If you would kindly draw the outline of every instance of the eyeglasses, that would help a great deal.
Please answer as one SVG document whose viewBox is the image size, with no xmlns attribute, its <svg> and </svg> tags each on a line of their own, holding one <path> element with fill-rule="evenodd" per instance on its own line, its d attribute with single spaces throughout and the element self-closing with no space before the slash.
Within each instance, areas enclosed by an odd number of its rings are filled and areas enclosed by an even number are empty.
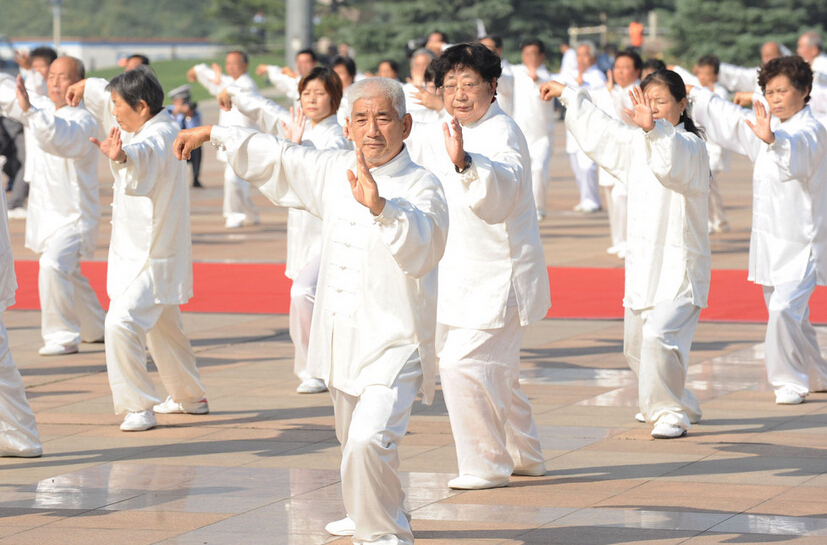
<svg viewBox="0 0 827 545">
<path fill-rule="evenodd" d="M 467 94 L 473 94 L 479 91 L 480 87 L 485 82 L 479 82 L 475 83 L 465 83 L 458 85 L 443 85 L 441 88 L 443 92 L 447 95 L 451 95 L 455 94 L 459 87 L 462 91 Z"/>
</svg>

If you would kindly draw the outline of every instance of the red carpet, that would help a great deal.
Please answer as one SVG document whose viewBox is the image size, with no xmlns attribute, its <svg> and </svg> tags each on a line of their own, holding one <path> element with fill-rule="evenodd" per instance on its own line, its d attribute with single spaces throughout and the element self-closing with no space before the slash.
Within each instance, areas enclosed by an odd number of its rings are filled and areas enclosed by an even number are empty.
<svg viewBox="0 0 827 545">
<path fill-rule="evenodd" d="M 181 309 L 188 312 L 241 313 L 271 313 L 284 314 L 288 312 L 290 280 L 284 277 L 284 264 L 194 263 L 195 297 Z M 556 318 L 585 318 L 610 319 L 623 317 L 622 299 L 624 270 L 620 269 L 586 268 L 549 268 L 553 306 L 547 317 Z M 708 308 L 701 313 L 701 321 L 765 322 L 767 317 L 761 288 L 747 281 L 747 271 L 735 270 L 715 270 L 712 274 L 712 284 Z M 18 280 L 17 303 L 12 309 L 39 309 L 37 286 L 38 263 L 34 261 L 15 261 L 15 268 Z M 106 262 L 85 262 L 81 267 L 106 309 L 108 304 L 105 288 Z M 827 324 L 827 288 L 819 286 L 810 301 L 812 323 Z"/>
</svg>

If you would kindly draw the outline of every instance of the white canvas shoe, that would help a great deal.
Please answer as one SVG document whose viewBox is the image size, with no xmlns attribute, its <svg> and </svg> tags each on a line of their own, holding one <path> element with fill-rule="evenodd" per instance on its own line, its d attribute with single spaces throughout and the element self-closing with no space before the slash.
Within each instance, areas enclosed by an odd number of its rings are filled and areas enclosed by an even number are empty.
<svg viewBox="0 0 827 545">
<path fill-rule="evenodd" d="M 449 488 L 463 490 L 477 490 L 504 487 L 509 484 L 509 478 L 507 477 L 497 480 L 491 480 L 485 479 L 472 475 L 462 475 L 450 480 L 448 483 Z"/>
<path fill-rule="evenodd" d="M 521 468 L 516 468 L 512 471 L 512 475 L 517 476 L 543 476 L 546 474 L 547 470 L 544 462 L 539 462 L 539 463 Z"/>
<path fill-rule="evenodd" d="M 656 439 L 669 439 L 681 437 L 686 435 L 687 431 L 679 426 L 663 422 L 664 423 L 656 423 L 651 434 L 652 437 Z"/>
<path fill-rule="evenodd" d="M 39 355 L 44 356 L 52 356 L 67 355 L 77 353 L 79 349 L 77 345 L 46 344 L 38 350 Z"/>
<path fill-rule="evenodd" d="M 800 404 L 805 400 L 805 395 L 800 394 L 786 387 L 775 391 L 776 399 L 776 404 L 789 405 L 793 405 Z"/>
<path fill-rule="evenodd" d="M 325 384 L 321 379 L 315 378 L 310 378 L 302 381 L 302 383 L 297 387 L 296 392 L 302 394 L 312 394 L 324 392 L 328 390 L 327 386 Z"/>
<path fill-rule="evenodd" d="M 144 411 L 127 413 L 126 417 L 120 427 L 121 431 L 145 431 L 157 427 L 157 421 L 154 412 L 150 410 L 146 410 Z"/>
<path fill-rule="evenodd" d="M 179 402 L 174 401 L 169 395 L 166 400 L 162 403 L 153 407 L 154 413 L 167 414 L 193 414 L 200 415 L 209 413 L 209 406 L 206 398 L 193 403 Z"/>
<path fill-rule="evenodd" d="M 339 536 L 351 536 L 355 534 L 356 530 L 355 522 L 348 516 L 340 520 L 328 523 L 325 527 L 325 531 L 332 535 Z"/>
<path fill-rule="evenodd" d="M 0 449 L 0 457 L 8 457 L 31 458 L 36 458 L 42 456 L 42 447 L 39 446 L 20 450 L 4 449 Z"/>
</svg>

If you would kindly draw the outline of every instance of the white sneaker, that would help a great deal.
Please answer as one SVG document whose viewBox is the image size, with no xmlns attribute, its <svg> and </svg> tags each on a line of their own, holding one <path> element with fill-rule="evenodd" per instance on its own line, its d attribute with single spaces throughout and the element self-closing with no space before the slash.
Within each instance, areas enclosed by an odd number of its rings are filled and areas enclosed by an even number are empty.
<svg viewBox="0 0 827 545">
<path fill-rule="evenodd" d="M 468 490 L 476 490 L 503 487 L 507 486 L 509 483 L 509 478 L 507 477 L 497 480 L 488 480 L 472 475 L 462 475 L 449 481 L 448 484 L 449 488 L 453 489 Z"/>
<path fill-rule="evenodd" d="M 787 405 L 793 405 L 800 404 L 803 402 L 806 395 L 800 394 L 786 387 L 775 391 L 776 399 L 776 404 Z"/>
<path fill-rule="evenodd" d="M 638 412 L 634 417 L 636 421 L 643 423 L 646 421 L 644 415 L 640 412 Z"/>
<path fill-rule="evenodd" d="M 44 356 L 55 356 L 72 354 L 77 353 L 79 349 L 77 345 L 46 344 L 38 350 L 39 355 Z"/>
<path fill-rule="evenodd" d="M 539 462 L 539 463 L 529 466 L 521 468 L 516 468 L 512 471 L 512 475 L 517 476 L 545 476 L 547 470 L 544 462 Z"/>
<path fill-rule="evenodd" d="M 246 214 L 237 213 L 233 213 L 228 215 L 225 222 L 225 228 L 231 229 L 234 228 L 239 228 L 243 226 L 245 222 L 246 218 Z"/>
<path fill-rule="evenodd" d="M 27 215 L 27 210 L 22 207 L 16 207 L 7 211 L 8 219 L 26 219 Z"/>
<path fill-rule="evenodd" d="M 120 427 L 121 431 L 145 431 L 153 428 L 157 426 L 157 421 L 154 412 L 150 410 L 146 410 L 144 411 L 127 413 L 126 417 Z"/>
<path fill-rule="evenodd" d="M 340 520 L 328 523 L 325 527 L 325 531 L 332 535 L 339 536 L 351 536 L 355 534 L 356 530 L 355 522 L 348 516 Z"/>
<path fill-rule="evenodd" d="M 656 423 L 651 434 L 652 437 L 658 439 L 669 439 L 681 437 L 687 433 L 687 431 L 681 427 L 676 425 L 663 422 L 659 423 Z"/>
<path fill-rule="evenodd" d="M 619 243 L 618 245 L 614 245 L 607 248 L 606 253 L 610 254 L 611 255 L 615 255 L 619 253 L 621 251 L 622 247 Z"/>
<path fill-rule="evenodd" d="M 310 378 L 302 381 L 302 383 L 297 387 L 296 392 L 302 394 L 312 394 L 324 392 L 328 390 L 327 386 L 325 384 L 321 379 L 315 378 Z"/>
<path fill-rule="evenodd" d="M 209 406 L 206 398 L 193 403 L 179 402 L 175 402 L 169 395 L 166 400 L 162 403 L 153 407 L 154 412 L 162 414 L 193 414 L 200 415 L 209 413 Z"/>
<path fill-rule="evenodd" d="M 8 457 L 31 458 L 36 458 L 42 456 L 42 447 L 41 446 L 20 450 L 0 449 L 0 457 Z"/>
</svg>

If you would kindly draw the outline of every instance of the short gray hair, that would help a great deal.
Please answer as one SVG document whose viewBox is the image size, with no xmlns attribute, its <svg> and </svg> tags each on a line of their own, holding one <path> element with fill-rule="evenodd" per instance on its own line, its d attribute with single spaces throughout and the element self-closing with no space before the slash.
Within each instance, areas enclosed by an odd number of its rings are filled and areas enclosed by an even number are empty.
<svg viewBox="0 0 827 545">
<path fill-rule="evenodd" d="M 583 47 L 587 47 L 591 58 L 595 58 L 597 50 L 594 42 L 590 40 L 582 40 L 577 43 L 577 48 Z"/>
<path fill-rule="evenodd" d="M 373 77 L 361 80 L 351 85 L 347 91 L 348 109 L 348 117 L 352 117 L 354 104 L 359 100 L 379 96 L 390 98 L 392 106 L 398 115 L 400 120 L 404 118 L 406 111 L 405 93 L 400 82 L 388 78 L 378 77 Z"/>
<path fill-rule="evenodd" d="M 802 38 L 804 38 L 808 46 L 815 46 L 819 51 L 823 51 L 823 43 L 820 34 L 814 31 L 808 31 L 802 34 Z"/>
</svg>

